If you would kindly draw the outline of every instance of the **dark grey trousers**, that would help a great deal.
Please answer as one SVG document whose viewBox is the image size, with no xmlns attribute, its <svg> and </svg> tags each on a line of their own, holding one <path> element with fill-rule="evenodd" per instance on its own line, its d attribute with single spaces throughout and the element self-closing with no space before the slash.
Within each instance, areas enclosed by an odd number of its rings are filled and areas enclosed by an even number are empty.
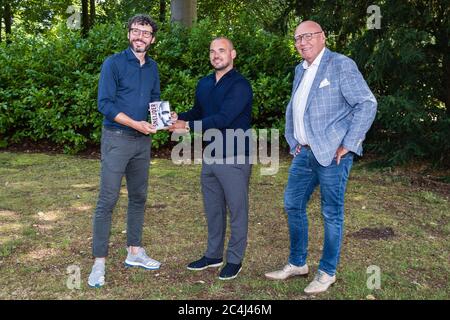
<svg viewBox="0 0 450 320">
<path fill-rule="evenodd" d="M 201 182 L 204 206 L 208 229 L 208 236 L 207 249 L 204 255 L 209 258 L 222 258 L 223 254 L 227 223 L 227 206 L 230 212 L 230 221 L 231 233 L 228 245 L 226 257 L 227 262 L 237 264 L 242 262 L 247 244 L 248 224 L 248 213 L 249 203 L 248 199 L 249 187 L 249 181 L 251 173 L 251 164 L 209 164 L 203 163 L 201 175 Z"/>
<path fill-rule="evenodd" d="M 126 176 L 126 181 L 128 193 L 127 232 L 127 246 L 141 246 L 142 233 L 145 207 L 147 196 L 149 165 L 150 167 L 151 138 L 142 134 L 118 129 L 110 129 L 103 128 L 101 142 L 101 176 L 100 191 L 96 209 L 93 219 L 93 253 L 94 257 L 106 257 L 108 254 L 108 248 L 111 226 L 112 213 L 118 199 L 123 176 Z"/>
</svg>

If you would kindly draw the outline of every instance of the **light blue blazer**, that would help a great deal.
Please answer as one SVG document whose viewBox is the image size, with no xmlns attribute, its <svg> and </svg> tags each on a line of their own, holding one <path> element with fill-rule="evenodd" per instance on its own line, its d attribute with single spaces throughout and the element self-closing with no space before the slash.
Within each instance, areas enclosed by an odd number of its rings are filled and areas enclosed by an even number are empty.
<svg viewBox="0 0 450 320">
<path fill-rule="evenodd" d="M 304 121 L 306 136 L 312 151 L 318 162 L 323 166 L 330 166 L 336 151 L 341 144 L 347 149 L 361 156 L 362 152 L 362 143 L 376 116 L 377 102 L 375 98 L 353 60 L 326 48 L 322 58 L 309 94 L 304 115 Z M 286 114 L 285 137 L 290 147 L 290 153 L 294 154 L 298 142 L 294 136 L 293 113 L 293 97 L 301 81 L 304 71 L 302 63 L 296 66 L 291 99 L 287 106 Z"/>
</svg>

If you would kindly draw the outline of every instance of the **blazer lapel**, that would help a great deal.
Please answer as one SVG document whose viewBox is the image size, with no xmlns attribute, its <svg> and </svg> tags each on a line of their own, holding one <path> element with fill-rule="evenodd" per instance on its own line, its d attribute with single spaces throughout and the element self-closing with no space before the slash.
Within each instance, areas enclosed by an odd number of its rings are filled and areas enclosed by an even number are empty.
<svg viewBox="0 0 450 320">
<path fill-rule="evenodd" d="M 300 64 L 299 71 L 295 76 L 294 83 L 294 85 L 292 93 L 292 97 L 294 96 L 296 91 L 298 87 L 301 82 L 302 76 L 303 78 L 304 70 L 305 70 L 302 65 L 303 64 Z"/>
<path fill-rule="evenodd" d="M 295 73 L 294 77 L 293 86 L 292 92 L 290 100 L 288 104 L 287 111 L 289 111 L 293 106 L 293 101 L 295 93 L 300 83 L 304 73 L 304 69 L 305 70 L 301 65 L 301 63 L 297 69 L 299 70 L 299 71 Z"/>
<path fill-rule="evenodd" d="M 325 73 L 326 68 L 329 62 L 331 55 L 331 51 L 327 48 L 325 48 L 325 51 L 323 55 L 316 74 L 308 96 L 308 97 L 305 110 L 305 113 L 308 109 L 312 98 L 316 93 Z"/>
</svg>

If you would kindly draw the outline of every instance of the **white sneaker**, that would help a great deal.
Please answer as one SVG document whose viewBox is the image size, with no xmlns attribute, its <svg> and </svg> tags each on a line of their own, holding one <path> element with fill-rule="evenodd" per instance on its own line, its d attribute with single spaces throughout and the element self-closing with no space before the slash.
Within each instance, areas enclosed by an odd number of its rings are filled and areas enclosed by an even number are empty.
<svg viewBox="0 0 450 320">
<path fill-rule="evenodd" d="M 105 283 L 105 263 L 103 263 L 95 262 L 92 268 L 92 270 L 89 276 L 88 281 L 88 285 L 93 288 L 98 288 L 102 287 Z"/>
<path fill-rule="evenodd" d="M 266 278 L 276 280 L 284 280 L 288 278 L 293 276 L 304 275 L 308 274 L 309 270 L 307 264 L 303 266 L 298 267 L 289 263 L 281 270 L 279 270 L 267 273 L 265 275 Z"/>
<path fill-rule="evenodd" d="M 310 294 L 315 294 L 325 292 L 332 284 L 336 282 L 336 276 L 331 276 L 324 272 L 320 270 L 319 269 L 314 279 L 304 290 L 305 293 Z"/>
</svg>

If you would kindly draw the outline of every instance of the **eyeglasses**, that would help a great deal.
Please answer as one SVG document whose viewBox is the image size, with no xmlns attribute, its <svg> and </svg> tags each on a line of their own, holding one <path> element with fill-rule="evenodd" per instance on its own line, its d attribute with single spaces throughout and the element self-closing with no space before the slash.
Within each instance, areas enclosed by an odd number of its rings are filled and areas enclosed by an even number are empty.
<svg viewBox="0 0 450 320">
<path fill-rule="evenodd" d="M 305 41 L 310 41 L 313 37 L 314 34 L 322 33 L 324 31 L 320 31 L 318 32 L 310 33 L 306 33 L 299 35 L 294 36 L 294 42 L 297 43 L 301 43 L 302 41 L 303 38 Z"/>
<path fill-rule="evenodd" d="M 132 35 L 136 36 L 140 36 L 142 34 L 144 38 L 149 38 L 153 36 L 153 32 L 139 29 L 137 28 L 131 28 L 130 31 Z"/>
</svg>

